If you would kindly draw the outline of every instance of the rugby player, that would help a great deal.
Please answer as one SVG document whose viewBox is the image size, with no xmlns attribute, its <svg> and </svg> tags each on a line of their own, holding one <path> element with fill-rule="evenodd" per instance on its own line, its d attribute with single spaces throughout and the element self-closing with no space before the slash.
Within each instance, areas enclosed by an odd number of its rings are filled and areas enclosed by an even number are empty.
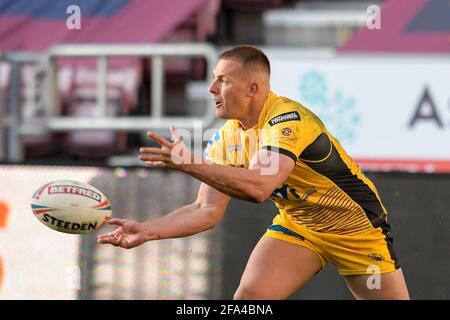
<svg viewBox="0 0 450 320">
<path fill-rule="evenodd" d="M 335 264 L 356 299 L 409 299 L 408 291 L 393 244 L 387 213 L 374 184 L 364 174 L 315 114 L 300 103 L 272 92 L 270 88 L 270 62 L 261 50 L 252 46 L 238 46 L 222 53 L 213 72 L 213 80 L 208 90 L 216 104 L 216 116 L 228 120 L 208 143 L 205 161 L 189 151 L 175 129 L 171 128 L 172 142 L 150 131 L 148 136 L 160 144 L 160 148 L 141 148 L 140 159 L 152 167 L 160 167 L 183 171 L 202 182 L 195 202 L 177 209 L 165 216 L 142 223 L 123 219 L 110 219 L 109 224 L 119 226 L 115 231 L 99 236 L 98 242 L 131 249 L 152 240 L 189 236 L 212 228 L 222 219 L 231 197 L 259 203 L 271 197 L 279 211 L 264 235 L 253 250 L 234 296 L 235 299 L 286 299 L 322 270 L 327 262 Z M 375 272 L 380 277 L 378 287 L 368 285 Z"/>
</svg>

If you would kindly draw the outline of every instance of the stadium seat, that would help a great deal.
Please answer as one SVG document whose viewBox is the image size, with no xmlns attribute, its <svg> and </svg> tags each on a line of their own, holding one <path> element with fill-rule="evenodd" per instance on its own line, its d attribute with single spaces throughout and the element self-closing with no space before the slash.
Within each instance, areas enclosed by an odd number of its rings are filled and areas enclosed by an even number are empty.
<svg viewBox="0 0 450 320">
<path fill-rule="evenodd" d="M 114 154 L 124 152 L 127 146 L 127 138 L 126 133 L 120 133 L 109 131 L 71 131 L 66 134 L 64 141 L 64 150 L 69 155 L 92 159 L 105 158 Z M 96 99 L 96 89 L 84 87 L 75 89 L 71 96 L 70 100 L 65 108 L 66 114 L 73 117 L 92 118 L 98 117 L 98 111 Z M 114 88 L 110 87 L 108 90 L 107 115 L 111 117 L 123 115 L 129 109 L 124 102 L 124 92 L 119 88 Z"/>
<path fill-rule="evenodd" d="M 220 10 L 221 0 L 210 0 L 204 2 L 202 6 L 192 15 L 184 21 L 174 30 L 163 39 L 162 42 L 173 43 L 201 43 L 206 42 L 209 36 L 213 35 L 216 31 L 216 16 Z M 205 62 L 202 58 L 172 58 L 165 60 L 166 72 L 168 77 L 167 82 L 180 82 L 176 80 L 199 80 L 204 79 L 206 67 Z"/>
<path fill-rule="evenodd" d="M 185 103 L 179 101 L 184 101 L 187 81 L 201 81 L 205 79 L 206 67 L 206 61 L 201 57 L 182 57 L 180 58 L 164 58 L 165 76 L 165 108 L 166 112 L 165 115 L 180 116 L 189 114 L 189 110 L 186 110 Z M 200 43 L 207 42 L 209 36 L 213 35 L 216 31 L 216 16 L 220 9 L 221 0 L 212 0 L 210 1 L 205 1 L 198 11 L 193 14 L 180 24 L 161 41 L 165 43 Z M 143 82 L 141 86 L 144 89 L 150 87 L 151 71 L 151 66 L 147 62 L 143 62 Z M 146 115 L 149 111 L 148 105 L 151 107 L 149 92 L 143 92 L 141 89 L 141 98 L 143 97 L 146 101 L 140 101 L 141 111 Z"/>
</svg>

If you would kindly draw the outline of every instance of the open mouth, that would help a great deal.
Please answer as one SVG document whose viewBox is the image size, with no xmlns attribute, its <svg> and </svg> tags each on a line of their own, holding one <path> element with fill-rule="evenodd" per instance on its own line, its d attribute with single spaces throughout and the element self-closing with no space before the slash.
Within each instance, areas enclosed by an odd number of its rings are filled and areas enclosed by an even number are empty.
<svg viewBox="0 0 450 320">
<path fill-rule="evenodd" d="M 216 103 L 216 108 L 220 108 L 222 106 L 222 102 L 218 101 L 214 102 Z"/>
</svg>

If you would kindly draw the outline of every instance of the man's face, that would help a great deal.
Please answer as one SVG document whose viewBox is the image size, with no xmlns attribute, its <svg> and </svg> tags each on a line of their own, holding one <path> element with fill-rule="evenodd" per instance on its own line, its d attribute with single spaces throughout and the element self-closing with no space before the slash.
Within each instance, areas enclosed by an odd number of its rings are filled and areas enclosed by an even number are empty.
<svg viewBox="0 0 450 320">
<path fill-rule="evenodd" d="M 240 61 L 233 59 L 220 59 L 213 71 L 213 80 L 209 88 L 209 92 L 211 93 L 211 97 L 216 103 L 216 116 L 225 119 L 239 119 L 247 110 L 249 102 L 248 91 L 249 87 L 242 70 L 242 64 Z"/>
</svg>

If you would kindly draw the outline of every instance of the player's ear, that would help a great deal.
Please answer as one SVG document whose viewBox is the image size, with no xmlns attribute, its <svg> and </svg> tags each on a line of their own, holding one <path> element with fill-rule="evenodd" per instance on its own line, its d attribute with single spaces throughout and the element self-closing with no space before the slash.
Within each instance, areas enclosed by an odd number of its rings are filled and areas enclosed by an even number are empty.
<svg viewBox="0 0 450 320">
<path fill-rule="evenodd" d="M 248 94 L 252 97 L 255 96 L 258 90 L 258 85 L 256 83 L 252 83 L 249 88 Z"/>
</svg>

